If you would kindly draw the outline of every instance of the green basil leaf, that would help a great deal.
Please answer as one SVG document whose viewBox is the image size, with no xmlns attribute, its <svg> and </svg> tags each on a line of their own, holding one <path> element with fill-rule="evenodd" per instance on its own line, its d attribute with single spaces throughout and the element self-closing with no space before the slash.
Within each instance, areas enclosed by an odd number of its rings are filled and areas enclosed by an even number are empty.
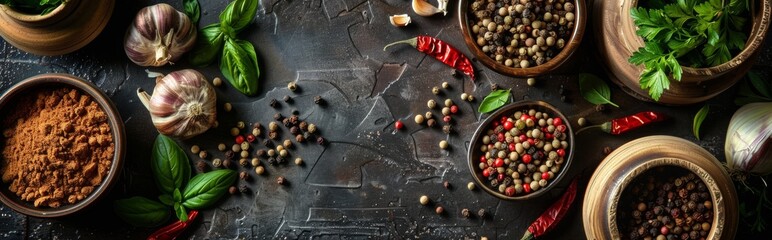
<svg viewBox="0 0 772 240">
<path fill-rule="evenodd" d="M 259 1 L 255 0 L 235 0 L 228 5 L 219 16 L 221 25 L 230 27 L 237 33 L 243 29 L 250 24 L 256 15 Z"/>
<path fill-rule="evenodd" d="M 176 189 L 182 188 L 184 184 L 190 178 L 191 168 L 186 154 L 172 139 L 164 135 L 159 134 L 153 146 L 153 153 L 151 157 L 151 168 L 154 174 L 156 184 L 161 192 L 165 194 L 173 194 Z"/>
<path fill-rule="evenodd" d="M 583 74 L 579 74 L 579 87 L 581 95 L 589 102 L 597 105 L 602 104 L 609 104 L 616 107 L 620 107 L 609 99 L 611 94 L 610 89 L 603 80 L 594 75 L 586 73 L 581 73 Z"/>
<path fill-rule="evenodd" d="M 188 209 L 201 209 L 209 207 L 218 201 L 226 192 L 229 187 L 233 185 L 237 177 L 237 175 L 235 171 L 227 169 L 222 169 L 196 175 L 192 178 L 184 190 L 183 196 L 184 202 L 181 204 Z"/>
<path fill-rule="evenodd" d="M 224 35 L 220 28 L 219 24 L 213 24 L 203 28 L 199 31 L 195 46 L 192 52 L 188 54 L 190 63 L 195 66 L 201 67 L 206 66 L 212 63 L 220 53 L 224 40 Z"/>
<path fill-rule="evenodd" d="M 119 217 L 126 222 L 135 226 L 144 227 L 152 227 L 157 226 L 165 222 L 169 218 L 170 214 L 169 210 L 166 206 L 159 202 L 142 197 L 132 197 L 132 198 L 116 200 L 114 203 L 114 210 L 118 217 Z"/>
<path fill-rule="evenodd" d="M 760 75 L 756 72 L 750 71 L 747 75 L 748 80 L 753 86 L 760 94 L 762 96 L 768 98 L 772 98 L 772 90 L 770 85 L 768 81 L 762 79 Z"/>
<path fill-rule="evenodd" d="M 174 205 L 175 213 L 178 219 L 182 222 L 186 222 L 188 219 L 187 211 L 186 211 L 185 207 L 180 204 L 179 202 L 175 202 Z"/>
<path fill-rule="evenodd" d="M 174 202 L 182 202 L 182 197 L 181 193 L 179 189 L 175 189 L 173 193 L 173 198 Z"/>
<path fill-rule="evenodd" d="M 158 197 L 159 201 L 165 205 L 170 206 L 174 206 L 175 201 L 173 197 L 171 195 L 167 194 L 163 194 Z"/>
<path fill-rule="evenodd" d="M 486 113 L 491 112 L 501 107 L 507 103 L 510 99 L 510 89 L 504 90 L 500 89 L 492 92 L 487 95 L 482 102 L 478 108 L 478 112 L 482 113 Z"/>
<path fill-rule="evenodd" d="M 255 51 L 251 42 L 232 38 L 228 38 L 225 43 L 220 64 L 220 68 L 223 75 L 231 84 L 235 88 L 244 94 L 250 96 L 257 94 L 258 81 L 260 73 Z"/>
<path fill-rule="evenodd" d="M 699 135 L 700 127 L 701 125 L 707 116 L 709 112 L 709 105 L 706 104 L 706 105 L 701 108 L 696 114 L 694 117 L 693 122 L 693 128 L 692 128 L 694 136 L 699 140 L 700 140 L 700 133 Z"/>
<path fill-rule="evenodd" d="M 200 8 L 199 4 L 197 0 L 183 0 L 185 14 L 190 18 L 194 25 L 197 25 L 199 21 L 200 17 Z"/>
</svg>

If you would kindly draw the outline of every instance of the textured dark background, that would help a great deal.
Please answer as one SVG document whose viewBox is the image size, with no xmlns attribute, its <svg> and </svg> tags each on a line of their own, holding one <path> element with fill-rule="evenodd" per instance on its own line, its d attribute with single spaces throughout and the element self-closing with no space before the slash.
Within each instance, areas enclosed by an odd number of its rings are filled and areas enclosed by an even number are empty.
<svg viewBox="0 0 772 240">
<path fill-rule="evenodd" d="M 613 148 L 638 137 L 659 134 L 679 136 L 702 146 L 723 161 L 724 138 L 729 118 L 737 108 L 732 102 L 735 92 L 733 88 L 710 100 L 711 112 L 704 124 L 702 141 L 691 135 L 692 117 L 703 104 L 669 107 L 635 100 L 612 84 L 612 100 L 622 107 L 598 112 L 578 94 L 577 73 L 592 72 L 607 78 L 595 54 L 593 38 L 588 30 L 579 50 L 563 69 L 538 78 L 536 87 L 528 87 L 523 79 L 499 75 L 476 62 L 478 81 L 452 77 L 447 66 L 406 46 L 381 51 L 386 43 L 423 34 L 439 37 L 469 55 L 458 26 L 456 1 L 449 2 L 449 16 L 420 17 L 413 13 L 408 0 L 310 0 L 300 1 L 262 0 L 256 21 L 240 35 L 255 44 L 262 72 L 258 97 L 246 97 L 228 85 L 218 88 L 218 104 L 232 102 L 236 111 L 218 114 L 220 126 L 196 138 L 180 142 L 185 150 L 195 143 L 222 159 L 215 145 L 232 142 L 228 129 L 238 121 L 268 123 L 277 110 L 287 116 L 292 109 L 299 110 L 302 118 L 317 124 L 330 143 L 325 147 L 312 144 L 301 145 L 292 153 L 305 159 L 305 166 L 269 166 L 264 177 L 253 174 L 249 193 L 226 197 L 214 209 L 205 210 L 185 237 L 223 239 L 319 238 L 328 239 L 479 238 L 483 236 L 506 239 L 520 238 L 530 222 L 561 194 L 569 179 L 581 175 L 579 203 L 583 198 L 586 182 L 603 156 L 602 149 L 607 146 Z M 0 239 L 143 239 L 154 230 L 130 227 L 115 216 L 111 208 L 114 199 L 138 195 L 154 198 L 157 194 L 149 168 L 151 145 L 156 134 L 149 116 L 136 97 L 136 88 L 152 89 L 155 81 L 146 77 L 145 69 L 128 61 L 123 51 L 122 38 L 129 23 L 139 8 L 159 2 L 167 2 L 182 10 L 182 1 L 118 1 L 111 20 L 99 38 L 77 52 L 57 57 L 41 57 L 25 53 L 4 42 L 0 42 L 0 91 L 4 91 L 16 82 L 41 73 L 58 72 L 70 73 L 91 81 L 108 94 L 119 109 L 126 126 L 128 149 L 122 176 L 107 198 L 79 215 L 56 219 L 29 218 L 0 205 Z M 582 116 L 595 123 L 645 110 L 663 111 L 673 118 L 666 123 L 618 136 L 589 131 L 577 136 L 575 158 L 566 180 L 551 192 L 533 200 L 517 202 L 500 201 L 484 192 L 466 190 L 466 183 L 472 181 L 465 159 L 469 139 L 482 117 L 475 110 L 494 82 L 503 88 L 512 88 L 514 99 L 541 99 L 560 108 L 573 124 Z M 460 104 L 460 114 L 455 119 L 455 133 L 448 135 L 439 130 L 416 126 L 413 115 L 425 113 L 428 99 L 442 100 L 448 96 Z M 573 209 L 548 239 L 583 239 L 580 204 L 575 202 Z M 203 0 L 200 27 L 215 22 L 228 0 Z M 767 43 L 754 69 L 769 77 L 772 64 L 772 50 Z M 414 22 L 404 29 L 389 25 L 388 15 L 410 14 Z M 426 194 L 446 209 L 445 215 L 435 215 L 433 207 L 419 206 L 418 197 Z M 268 107 L 268 101 L 288 94 L 294 96 L 294 103 L 276 110 Z M 459 215 L 462 208 L 489 210 L 490 217 L 465 219 Z M 429 89 L 447 80 L 452 86 L 445 96 L 435 97 Z M 184 62 L 150 70 L 167 72 L 190 67 Z M 740 222 L 738 238 L 750 239 L 748 223 Z M 211 78 L 220 75 L 218 66 L 198 69 Z M 461 91 L 473 94 L 477 101 L 470 103 L 458 101 Z M 302 91 L 291 94 L 285 87 L 289 81 L 297 81 Z M 401 118 L 406 124 L 405 130 L 394 133 L 393 122 Z M 312 103 L 317 94 L 327 99 L 328 105 L 323 108 Z M 280 188 L 275 182 L 276 176 L 285 176 L 291 184 Z M 443 152 L 436 144 L 446 138 L 452 147 Z M 561 101 L 558 91 L 563 85 L 567 101 Z M 446 190 L 441 183 L 447 180 L 453 186 Z M 190 155 L 191 163 L 198 162 L 198 157 Z"/>
</svg>

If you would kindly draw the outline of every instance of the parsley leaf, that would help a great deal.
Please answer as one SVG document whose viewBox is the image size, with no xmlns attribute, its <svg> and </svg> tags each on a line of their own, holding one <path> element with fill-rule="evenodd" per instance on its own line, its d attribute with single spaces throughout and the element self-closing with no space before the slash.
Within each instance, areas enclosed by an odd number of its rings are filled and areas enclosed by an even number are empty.
<svg viewBox="0 0 772 240">
<path fill-rule="evenodd" d="M 643 65 L 644 69 L 639 76 L 641 88 L 648 91 L 650 96 L 658 102 L 664 91 L 669 89 L 670 78 L 680 82 L 683 73 L 681 65 L 696 67 L 716 66 L 729 61 L 733 58 L 733 54 L 743 50 L 747 38 L 744 29 L 747 22 L 748 5 L 746 0 L 677 0 L 672 3 L 664 5 L 659 2 L 649 6 L 655 7 L 650 9 L 639 7 L 630 10 L 630 14 L 638 29 L 635 33 L 644 39 L 645 44 L 630 56 L 628 60 L 632 64 Z"/>
</svg>

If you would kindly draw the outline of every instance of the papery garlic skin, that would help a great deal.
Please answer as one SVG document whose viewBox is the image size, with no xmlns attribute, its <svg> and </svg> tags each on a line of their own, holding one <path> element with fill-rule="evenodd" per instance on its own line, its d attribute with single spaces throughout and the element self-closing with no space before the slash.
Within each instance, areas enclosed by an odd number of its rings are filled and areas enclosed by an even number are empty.
<svg viewBox="0 0 772 240">
<path fill-rule="evenodd" d="M 152 97 L 143 90 L 138 88 L 138 96 L 150 113 L 154 126 L 163 134 L 174 138 L 186 139 L 204 132 L 214 125 L 216 120 L 216 93 L 210 83 L 199 71 L 188 69 L 173 72 L 163 77 L 157 78 Z"/>
<path fill-rule="evenodd" d="M 757 175 L 767 175 L 772 173 L 772 152 L 770 149 L 772 142 L 772 103 L 750 103 L 738 109 L 732 117 L 727 131 L 725 147 L 725 154 L 729 171 L 734 172 L 749 173 Z"/>
<path fill-rule="evenodd" d="M 141 66 L 162 66 L 168 63 L 172 64 L 193 47 L 195 43 L 197 34 L 196 26 L 192 22 L 186 14 L 178 11 L 168 4 L 162 3 L 146 7 L 140 10 L 128 30 L 124 42 L 124 49 L 129 59 L 133 62 Z"/>
</svg>

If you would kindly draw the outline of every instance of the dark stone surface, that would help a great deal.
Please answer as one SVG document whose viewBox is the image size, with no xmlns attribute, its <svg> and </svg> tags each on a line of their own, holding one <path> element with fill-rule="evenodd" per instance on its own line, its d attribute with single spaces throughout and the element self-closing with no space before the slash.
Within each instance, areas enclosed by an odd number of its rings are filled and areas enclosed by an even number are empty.
<svg viewBox="0 0 772 240">
<path fill-rule="evenodd" d="M 277 110 L 287 117 L 293 109 L 299 110 L 301 119 L 316 124 L 327 141 L 325 147 L 309 142 L 291 149 L 291 159 L 302 157 L 306 164 L 271 166 L 262 158 L 267 174 L 258 177 L 251 167 L 237 167 L 252 173 L 252 180 L 246 183 L 250 192 L 227 197 L 213 208 L 203 212 L 185 237 L 212 239 L 270 239 L 281 238 L 362 239 L 367 238 L 396 239 L 429 238 L 478 239 L 482 236 L 506 239 L 519 238 L 530 223 L 558 196 L 573 176 L 582 176 L 577 203 L 582 199 L 587 180 L 603 157 L 603 147 L 614 148 L 639 137 L 658 134 L 679 136 L 698 144 L 723 160 L 724 137 L 729 119 L 737 107 L 733 104 L 734 88 L 708 101 L 712 111 L 704 124 L 702 140 L 697 140 L 691 133 L 692 117 L 702 105 L 671 107 L 638 101 L 612 85 L 612 99 L 622 107 L 599 112 L 578 93 L 577 73 L 590 72 L 605 76 L 593 52 L 593 41 L 589 33 L 572 60 L 561 70 L 539 78 L 535 87 L 527 87 L 525 79 L 502 76 L 475 62 L 477 82 L 451 76 L 451 68 L 404 45 L 382 52 L 384 44 L 424 34 L 442 38 L 470 56 L 457 25 L 457 2 L 451 1 L 449 16 L 419 17 L 411 11 L 410 1 L 320 0 L 290 1 L 263 0 L 256 21 L 240 35 L 255 44 L 262 73 L 259 95 L 247 98 L 227 84 L 217 89 L 218 103 L 233 102 L 235 112 L 220 111 L 218 118 L 220 126 L 192 139 L 177 142 L 186 150 L 195 143 L 221 159 L 225 155 L 216 149 L 218 143 L 233 143 L 228 131 L 238 121 L 268 123 Z M 112 98 L 124 119 L 128 143 L 125 168 L 119 182 L 105 199 L 81 214 L 58 219 L 29 218 L 0 205 L 0 239 L 137 239 L 146 237 L 156 229 L 133 228 L 119 220 L 112 211 L 113 200 L 138 195 L 153 199 L 159 194 L 153 184 L 149 166 L 152 142 L 156 134 L 148 114 L 135 95 L 136 88 L 153 90 L 154 80 L 146 77 L 145 68 L 130 63 L 123 52 L 122 39 L 129 22 L 140 8 L 159 1 L 119 1 L 108 27 L 95 41 L 75 53 L 53 57 L 40 57 L 25 53 L 4 42 L 0 42 L 0 91 L 4 91 L 16 82 L 41 73 L 60 72 L 70 73 L 93 82 Z M 615 137 L 591 130 L 577 136 L 575 158 L 566 180 L 551 192 L 533 200 L 520 202 L 501 201 L 479 190 L 470 191 L 464 186 L 472 180 L 465 160 L 470 138 L 482 117 L 475 110 L 493 84 L 512 89 L 514 98 L 543 100 L 561 109 L 573 125 L 582 116 L 593 124 L 645 110 L 663 111 L 673 118 L 666 123 Z M 426 101 L 430 99 L 441 101 L 448 97 L 460 104 L 460 114 L 454 117 L 454 133 L 446 134 L 437 127 L 431 129 L 415 125 L 413 115 L 427 112 Z M 584 239 L 579 202 L 548 239 Z M 201 27 L 213 23 L 228 0 L 202 1 Z M 768 77 L 772 68 L 772 50 L 767 45 L 754 69 Z M 394 28 L 388 22 L 388 15 L 410 14 L 414 23 L 405 28 Z M 464 207 L 473 211 L 486 208 L 489 217 L 464 219 L 460 212 Z M 431 94 L 431 87 L 448 81 L 453 87 L 438 97 Z M 285 95 L 294 96 L 291 105 L 281 101 L 278 110 L 268 106 L 271 99 L 280 99 Z M 168 72 L 191 67 L 184 62 L 150 70 Z M 217 65 L 199 69 L 209 78 L 221 75 Z M 427 207 L 417 203 L 421 195 L 429 195 L 434 203 Z M 285 87 L 289 81 L 297 81 L 300 91 L 291 94 Z M 459 101 L 462 91 L 474 95 L 476 100 L 471 103 Z M 406 128 L 396 132 L 392 125 L 398 118 L 405 122 Z M 451 144 L 449 150 L 440 150 L 437 144 L 443 138 Z M 283 175 L 289 183 L 280 187 L 274 180 Z M 435 205 L 442 205 L 446 212 L 442 216 L 434 213 Z M 326 105 L 313 104 L 314 96 L 323 96 Z M 558 91 L 564 85 L 567 102 L 562 102 Z M 748 226 L 741 222 L 739 234 L 747 234 Z M 286 128 L 281 134 L 281 139 L 291 138 Z M 181 1 L 170 1 L 172 5 L 181 10 Z M 443 188 L 442 181 L 448 181 L 453 187 Z M 200 159 L 190 154 L 191 164 Z"/>
</svg>

